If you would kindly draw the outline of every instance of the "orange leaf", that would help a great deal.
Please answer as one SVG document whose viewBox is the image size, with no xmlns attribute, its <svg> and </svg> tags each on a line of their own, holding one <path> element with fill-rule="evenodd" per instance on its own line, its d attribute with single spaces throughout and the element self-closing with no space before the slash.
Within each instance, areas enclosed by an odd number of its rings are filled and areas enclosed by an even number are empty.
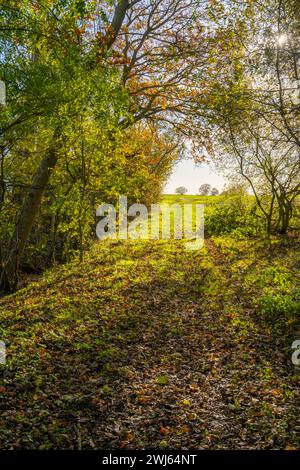
<svg viewBox="0 0 300 470">
<path fill-rule="evenodd" d="M 161 426 L 159 431 L 160 433 L 160 434 L 164 435 L 168 435 L 170 433 L 170 429 L 166 428 L 162 426 Z"/>
</svg>

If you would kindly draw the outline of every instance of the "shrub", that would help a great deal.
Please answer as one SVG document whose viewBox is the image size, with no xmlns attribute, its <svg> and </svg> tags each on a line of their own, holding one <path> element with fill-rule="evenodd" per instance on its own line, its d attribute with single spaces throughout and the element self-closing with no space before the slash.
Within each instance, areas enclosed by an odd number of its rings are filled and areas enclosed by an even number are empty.
<svg viewBox="0 0 300 470">
<path fill-rule="evenodd" d="M 260 225 L 258 219 L 254 212 L 253 208 L 246 197 L 244 198 L 237 196 L 225 200 L 224 204 L 216 206 L 209 212 L 205 216 L 205 228 L 209 234 L 223 234 L 234 233 L 239 239 L 247 235 L 256 235 Z"/>
<path fill-rule="evenodd" d="M 280 317 L 283 317 L 287 319 L 292 319 L 299 315 L 300 309 L 300 290 L 296 290 L 296 291 L 289 294 L 284 294 L 271 292 L 267 292 L 259 301 L 259 312 L 264 315 L 268 319 L 276 319 Z"/>
</svg>

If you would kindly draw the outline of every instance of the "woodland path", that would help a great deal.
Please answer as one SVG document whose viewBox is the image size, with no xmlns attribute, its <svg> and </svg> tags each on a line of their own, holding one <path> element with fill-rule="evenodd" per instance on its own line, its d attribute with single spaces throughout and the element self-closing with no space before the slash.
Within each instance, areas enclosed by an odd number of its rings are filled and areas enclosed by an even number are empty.
<svg viewBox="0 0 300 470">
<path fill-rule="evenodd" d="M 42 279 L 12 296 L 3 298 L 0 303 L 1 324 L 10 354 L 9 366 L 2 371 L 0 448 L 113 448 L 140 449 L 144 448 L 213 449 L 299 448 L 299 385 L 280 342 L 270 331 L 255 320 L 255 307 L 251 301 L 251 292 L 244 287 L 243 278 L 233 267 L 235 261 L 242 259 L 244 253 L 236 251 L 229 259 L 212 239 L 207 239 L 205 248 L 199 252 L 186 252 L 181 241 L 127 244 L 116 242 L 91 252 L 81 267 L 75 262 L 48 273 Z"/>
</svg>

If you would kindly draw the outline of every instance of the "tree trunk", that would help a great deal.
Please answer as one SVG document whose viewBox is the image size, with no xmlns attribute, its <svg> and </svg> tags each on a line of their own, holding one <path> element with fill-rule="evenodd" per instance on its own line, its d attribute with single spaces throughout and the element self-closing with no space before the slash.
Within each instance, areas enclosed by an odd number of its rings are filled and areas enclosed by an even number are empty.
<svg viewBox="0 0 300 470">
<path fill-rule="evenodd" d="M 286 204 L 282 213 L 281 221 L 280 222 L 279 233 L 283 235 L 286 234 L 287 234 L 290 222 L 290 219 L 291 213 L 290 209 Z"/>
<path fill-rule="evenodd" d="M 18 285 L 18 272 L 20 257 L 22 256 L 27 241 L 40 206 L 43 195 L 49 181 L 52 171 L 57 161 L 57 154 L 56 143 L 54 139 L 54 142 L 48 149 L 35 174 L 27 196 L 24 203 L 10 243 L 9 253 L 2 265 L 0 280 L 0 289 L 7 291 L 11 291 L 16 289 Z"/>
</svg>

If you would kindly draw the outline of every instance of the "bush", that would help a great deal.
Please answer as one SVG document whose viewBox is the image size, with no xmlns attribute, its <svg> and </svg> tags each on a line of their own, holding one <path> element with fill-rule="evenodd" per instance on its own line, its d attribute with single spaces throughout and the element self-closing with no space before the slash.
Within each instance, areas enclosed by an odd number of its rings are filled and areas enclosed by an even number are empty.
<svg viewBox="0 0 300 470">
<path fill-rule="evenodd" d="M 234 233 L 239 239 L 247 235 L 256 235 L 260 225 L 257 217 L 254 212 L 253 207 L 246 197 L 235 196 L 225 200 L 224 204 L 216 206 L 209 212 L 205 216 L 205 229 L 210 234 L 218 234 L 216 235 Z"/>
<path fill-rule="evenodd" d="M 300 309 L 300 290 L 298 290 L 289 294 L 284 294 L 269 292 L 262 297 L 259 302 L 259 312 L 263 315 L 268 319 L 276 319 L 282 317 L 288 319 L 292 319 L 299 315 Z"/>
</svg>

